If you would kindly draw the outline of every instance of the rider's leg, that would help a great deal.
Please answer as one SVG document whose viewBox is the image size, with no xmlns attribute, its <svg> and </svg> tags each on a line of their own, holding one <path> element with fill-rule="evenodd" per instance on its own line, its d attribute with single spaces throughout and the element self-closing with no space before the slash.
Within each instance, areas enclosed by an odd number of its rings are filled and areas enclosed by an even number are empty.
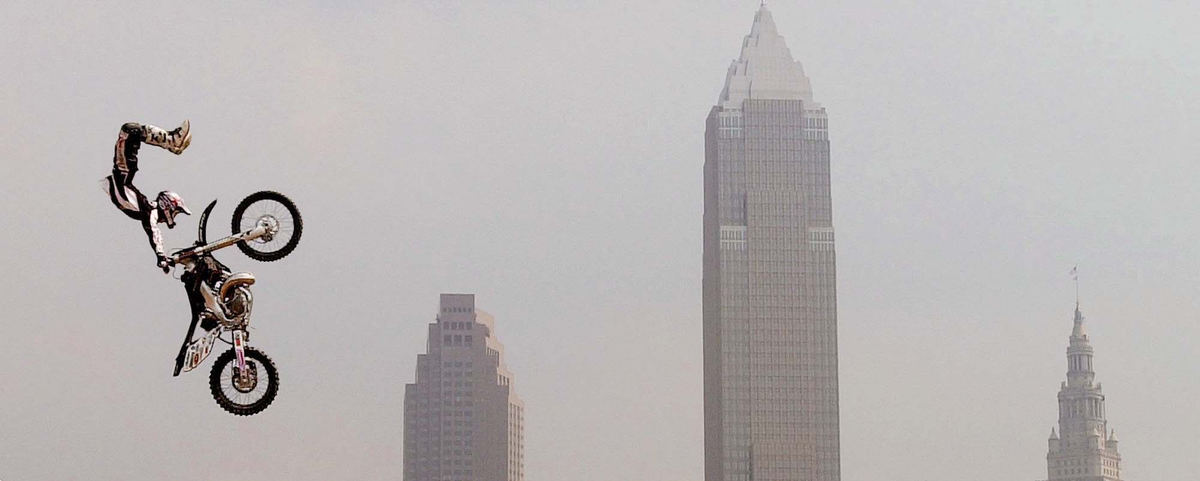
<svg viewBox="0 0 1200 481">
<path fill-rule="evenodd" d="M 122 125 L 114 148 L 113 165 L 113 177 L 118 185 L 132 185 L 133 178 L 138 170 L 138 152 L 142 142 L 161 147 L 177 154 L 181 153 L 190 143 L 190 122 L 185 120 L 180 127 L 169 132 L 155 126 L 133 122 Z"/>
<path fill-rule="evenodd" d="M 169 131 L 165 130 L 149 124 L 141 125 L 142 141 L 148 144 L 157 146 L 168 150 L 175 154 L 181 154 L 190 144 L 191 139 L 190 130 L 190 122 L 186 119 L 179 128 Z"/>
<path fill-rule="evenodd" d="M 113 165 L 113 172 L 112 177 L 118 186 L 127 185 L 132 185 L 132 180 L 138 169 L 138 160 L 137 155 L 141 144 L 142 134 L 141 124 L 135 123 L 127 123 L 122 126 L 114 148 Z"/>
<path fill-rule="evenodd" d="M 171 131 L 167 131 L 156 126 L 132 122 L 124 124 L 121 128 L 114 150 L 113 167 L 114 175 L 119 183 L 130 184 L 138 169 L 137 157 L 141 142 L 161 147 L 179 155 L 190 145 L 190 122 L 185 120 L 181 126 Z"/>
<path fill-rule="evenodd" d="M 111 202 L 120 210 L 128 216 L 136 220 L 141 218 L 138 205 L 138 192 L 136 188 L 131 185 L 122 185 L 117 183 L 115 175 L 110 175 L 101 180 L 101 188 L 109 197 Z"/>
</svg>

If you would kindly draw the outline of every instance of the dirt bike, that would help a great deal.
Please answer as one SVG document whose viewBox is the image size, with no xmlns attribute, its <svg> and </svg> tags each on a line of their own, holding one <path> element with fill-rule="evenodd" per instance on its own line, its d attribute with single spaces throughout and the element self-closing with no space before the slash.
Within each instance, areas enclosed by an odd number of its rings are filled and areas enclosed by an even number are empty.
<svg viewBox="0 0 1200 481">
<path fill-rule="evenodd" d="M 234 272 L 213 257 L 212 252 L 235 245 L 250 258 L 267 262 L 281 259 L 294 251 L 302 232 L 302 221 L 299 211 L 291 200 L 278 192 L 262 191 L 249 195 L 239 203 L 232 214 L 232 235 L 209 243 L 206 235 L 207 221 L 217 201 L 212 201 L 204 210 L 199 220 L 198 239 L 192 247 L 173 252 L 168 261 L 173 265 L 183 266 L 182 280 L 187 288 L 193 316 L 175 365 L 175 376 L 193 370 L 207 358 L 218 339 L 232 346 L 214 361 L 209 379 L 212 396 L 220 407 L 234 415 L 253 415 L 266 409 L 278 392 L 279 376 L 275 364 L 262 351 L 248 345 L 250 319 L 253 303 L 250 287 L 257 279 L 249 272 Z M 198 323 L 207 332 L 193 340 Z"/>
</svg>

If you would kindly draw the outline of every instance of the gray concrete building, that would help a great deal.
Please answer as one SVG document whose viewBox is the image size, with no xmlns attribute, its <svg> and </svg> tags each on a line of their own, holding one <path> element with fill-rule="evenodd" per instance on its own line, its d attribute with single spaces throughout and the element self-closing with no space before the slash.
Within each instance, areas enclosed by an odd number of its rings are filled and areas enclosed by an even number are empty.
<svg viewBox="0 0 1200 481">
<path fill-rule="evenodd" d="M 830 190 L 830 164 L 826 109 L 816 102 L 801 64 L 794 60 L 765 5 L 756 14 L 749 34 L 743 40 L 740 57 L 731 64 L 719 100 L 708 115 L 705 136 L 703 250 L 703 313 L 706 481 L 840 481 L 840 459 L 834 234 Z"/>
<path fill-rule="evenodd" d="M 494 318 L 476 309 L 473 294 L 441 294 L 437 319 L 429 325 L 426 353 L 418 356 L 415 382 L 405 385 L 404 481 L 522 481 L 524 477 L 523 403 L 513 389 L 513 374 L 504 365 L 503 348 L 496 337 Z"/>
<path fill-rule="evenodd" d="M 1074 317 L 1074 324 L 1067 350 L 1068 371 L 1066 381 L 1062 383 L 1058 396 L 1059 420 L 1058 427 L 1051 430 L 1047 460 L 1049 481 L 1120 481 L 1121 458 L 1118 452 L 1118 441 L 1114 430 L 1108 429 L 1105 407 L 1105 400 L 1100 383 L 1096 383 L 1093 367 L 1093 350 L 1084 326 L 1084 319 L 1077 302 Z"/>
</svg>

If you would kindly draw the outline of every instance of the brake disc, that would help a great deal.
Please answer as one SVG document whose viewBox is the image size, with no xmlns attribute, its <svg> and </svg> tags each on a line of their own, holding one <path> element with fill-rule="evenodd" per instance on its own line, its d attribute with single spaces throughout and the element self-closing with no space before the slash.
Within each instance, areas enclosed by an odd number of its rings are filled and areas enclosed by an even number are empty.
<svg viewBox="0 0 1200 481">
<path fill-rule="evenodd" d="M 242 393 L 248 393 L 254 390 L 257 385 L 257 371 L 256 364 L 252 361 L 246 360 L 246 370 L 248 374 L 246 376 L 242 376 L 240 371 L 235 364 L 232 367 L 233 371 L 232 382 L 233 387 L 238 391 Z"/>
</svg>

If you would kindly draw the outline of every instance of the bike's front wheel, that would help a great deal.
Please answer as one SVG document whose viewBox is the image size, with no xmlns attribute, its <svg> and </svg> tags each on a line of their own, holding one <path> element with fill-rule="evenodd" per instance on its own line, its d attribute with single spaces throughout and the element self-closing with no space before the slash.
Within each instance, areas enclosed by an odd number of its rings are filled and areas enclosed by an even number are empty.
<svg viewBox="0 0 1200 481">
<path fill-rule="evenodd" d="M 214 363 L 210 376 L 210 389 L 217 404 L 230 413 L 243 416 L 253 415 L 266 409 L 274 399 L 278 391 L 279 379 L 277 369 L 269 357 L 257 349 L 248 347 L 244 351 L 247 367 L 246 374 L 240 373 L 237 365 L 235 350 L 231 349 L 219 356 Z"/>
<path fill-rule="evenodd" d="M 232 220 L 232 234 L 238 234 L 261 226 L 266 228 L 266 233 L 261 237 L 237 243 L 238 248 L 249 257 L 261 261 L 269 262 L 279 260 L 291 253 L 298 244 L 302 231 L 302 219 L 297 207 L 289 198 L 277 192 L 269 191 L 261 191 L 250 195 L 241 201 L 235 209 Z"/>
</svg>

